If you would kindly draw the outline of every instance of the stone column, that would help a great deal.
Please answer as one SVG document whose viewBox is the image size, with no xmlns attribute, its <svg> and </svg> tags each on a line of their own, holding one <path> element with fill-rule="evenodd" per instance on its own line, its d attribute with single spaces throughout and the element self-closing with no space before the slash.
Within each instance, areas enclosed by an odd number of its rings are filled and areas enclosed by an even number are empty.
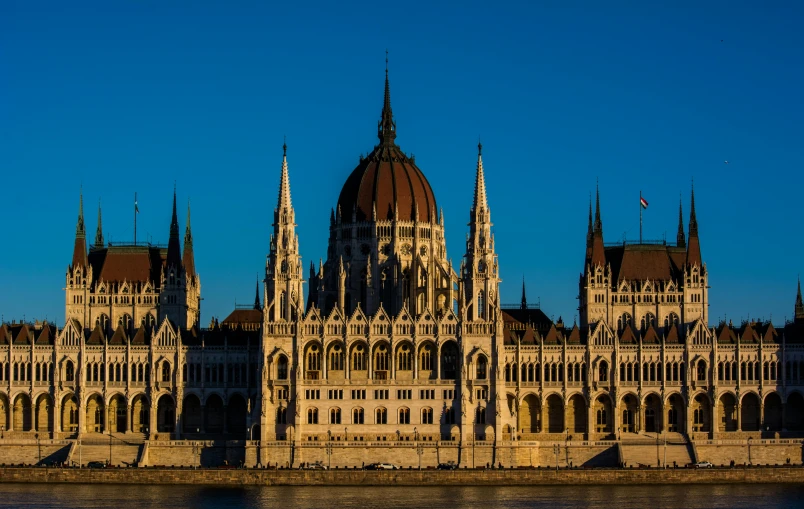
<svg viewBox="0 0 804 509">
<path fill-rule="evenodd" d="M 737 431 L 740 432 L 742 431 L 741 401 L 740 403 L 739 399 L 735 406 L 737 425 Z"/>
<path fill-rule="evenodd" d="M 8 432 L 14 431 L 14 405 L 11 399 L 9 399 L 9 408 L 8 413 L 9 417 L 6 431 L 10 431 Z"/>
<path fill-rule="evenodd" d="M 30 408 L 31 418 L 31 430 L 34 431 L 39 431 L 38 427 L 37 410 L 37 404 L 32 399 L 31 410 Z"/>
<path fill-rule="evenodd" d="M 130 433 L 134 431 L 134 420 L 131 405 L 127 403 L 126 408 L 126 433 Z"/>
</svg>

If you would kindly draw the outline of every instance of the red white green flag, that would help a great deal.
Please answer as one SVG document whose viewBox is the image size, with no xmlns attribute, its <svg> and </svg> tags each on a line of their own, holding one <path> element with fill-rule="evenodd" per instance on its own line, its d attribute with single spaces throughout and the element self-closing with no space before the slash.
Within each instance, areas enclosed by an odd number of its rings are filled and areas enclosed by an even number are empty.
<svg viewBox="0 0 804 509">
<path fill-rule="evenodd" d="M 648 208 L 648 204 L 647 200 L 643 197 L 640 196 L 640 202 L 643 209 L 647 209 Z"/>
</svg>

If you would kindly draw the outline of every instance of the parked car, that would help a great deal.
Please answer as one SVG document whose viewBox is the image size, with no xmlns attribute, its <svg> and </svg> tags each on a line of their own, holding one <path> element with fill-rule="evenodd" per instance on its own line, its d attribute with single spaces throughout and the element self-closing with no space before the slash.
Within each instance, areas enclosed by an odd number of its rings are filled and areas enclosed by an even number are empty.
<svg viewBox="0 0 804 509">
<path fill-rule="evenodd" d="M 392 464 L 388 463 L 371 463 L 364 468 L 367 470 L 395 470 L 399 468 Z"/>
<path fill-rule="evenodd" d="M 455 470 L 459 467 L 456 463 L 452 462 L 448 462 L 444 463 L 440 463 L 437 467 L 438 470 Z"/>
<path fill-rule="evenodd" d="M 101 461 L 91 461 L 86 464 L 87 468 L 107 468 L 107 464 L 105 462 Z"/>
<path fill-rule="evenodd" d="M 318 462 L 311 463 L 306 466 L 306 469 L 313 470 L 327 470 L 328 468 L 327 466 L 322 463 L 322 462 L 318 461 Z"/>
<path fill-rule="evenodd" d="M 696 469 L 697 468 L 711 468 L 715 465 L 707 461 L 700 461 L 694 465 Z"/>
</svg>

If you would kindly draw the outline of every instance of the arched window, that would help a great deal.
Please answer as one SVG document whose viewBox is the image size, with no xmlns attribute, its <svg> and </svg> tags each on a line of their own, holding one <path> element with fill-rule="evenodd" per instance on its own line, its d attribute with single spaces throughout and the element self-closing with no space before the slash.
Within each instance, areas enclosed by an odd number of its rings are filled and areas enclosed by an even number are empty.
<svg viewBox="0 0 804 509">
<path fill-rule="evenodd" d="M 432 370 L 432 365 L 433 351 L 432 347 L 428 343 L 421 348 L 421 352 L 419 365 L 419 369 L 422 370 L 428 371 Z"/>
<path fill-rule="evenodd" d="M 458 356 L 457 348 L 454 342 L 449 342 L 442 347 L 441 358 L 441 379 L 456 379 Z"/>
<path fill-rule="evenodd" d="M 68 360 L 66 364 L 65 373 L 65 377 L 67 382 L 73 382 L 74 380 L 74 366 L 72 362 Z"/>
<path fill-rule="evenodd" d="M 398 423 L 401 424 L 410 424 L 410 410 L 407 408 L 403 408 L 399 409 L 399 419 Z"/>
<path fill-rule="evenodd" d="M 433 424 L 433 412 L 432 408 L 424 408 L 423 410 L 422 408 L 421 423 L 424 424 Z"/>
<path fill-rule="evenodd" d="M 352 360 L 351 371 L 363 371 L 367 370 L 367 353 L 365 348 L 363 344 L 359 344 L 354 347 L 352 355 Z"/>
<path fill-rule="evenodd" d="M 344 370 L 344 353 L 342 348 L 340 344 L 336 344 L 331 348 L 329 357 L 330 362 L 329 369 L 332 370 Z"/>
<path fill-rule="evenodd" d="M 277 378 L 281 380 L 287 379 L 288 375 L 288 358 L 284 355 L 280 355 L 278 359 L 277 366 Z"/>
<path fill-rule="evenodd" d="M 162 382 L 170 382 L 171 378 L 171 368 L 169 363 L 165 361 L 163 361 L 161 370 L 162 374 Z"/>
<path fill-rule="evenodd" d="M 706 364 L 703 360 L 699 360 L 697 364 L 697 380 L 700 381 L 706 381 L 707 377 L 706 376 Z"/>
<path fill-rule="evenodd" d="M 397 356 L 397 370 L 408 371 L 412 370 L 412 352 L 410 346 L 406 343 L 399 348 Z"/>
<path fill-rule="evenodd" d="M 386 344 L 381 344 L 376 348 L 374 356 L 374 369 L 375 375 L 379 371 L 387 371 L 389 366 L 388 351 Z"/>
<path fill-rule="evenodd" d="M 486 422 L 486 408 L 484 407 L 480 407 L 477 409 L 476 416 L 476 423 L 479 424 L 485 424 Z"/>
<path fill-rule="evenodd" d="M 352 424 L 364 424 L 364 410 L 361 408 L 354 408 L 352 414 Z"/>
<path fill-rule="evenodd" d="M 309 347 L 306 359 L 306 379 L 318 379 L 318 373 L 321 368 L 321 353 L 318 344 L 314 344 Z"/>
<path fill-rule="evenodd" d="M 307 424 L 318 424 L 318 412 L 317 408 L 309 408 L 307 412 Z"/>
<path fill-rule="evenodd" d="M 375 412 L 375 424 L 387 424 L 387 410 L 384 408 L 377 408 Z"/>
<path fill-rule="evenodd" d="M 606 361 L 601 361 L 599 365 L 599 381 L 603 382 L 607 382 L 608 380 L 608 365 Z"/>
<path fill-rule="evenodd" d="M 485 292 L 481 290 L 478 294 L 477 301 L 477 307 L 478 317 L 482 319 L 486 319 L 486 305 Z"/>
<path fill-rule="evenodd" d="M 287 422 L 287 408 L 281 407 L 277 409 L 277 424 L 286 424 Z"/>
<path fill-rule="evenodd" d="M 480 355 L 477 359 L 476 374 L 476 378 L 484 381 L 487 377 L 487 360 L 484 355 Z"/>
<path fill-rule="evenodd" d="M 338 408 L 334 408 L 330 409 L 330 424 L 341 424 L 341 410 Z"/>
<path fill-rule="evenodd" d="M 450 407 L 445 411 L 444 416 L 445 425 L 446 424 L 455 424 L 456 421 L 455 416 L 455 411 L 454 407 Z"/>
</svg>

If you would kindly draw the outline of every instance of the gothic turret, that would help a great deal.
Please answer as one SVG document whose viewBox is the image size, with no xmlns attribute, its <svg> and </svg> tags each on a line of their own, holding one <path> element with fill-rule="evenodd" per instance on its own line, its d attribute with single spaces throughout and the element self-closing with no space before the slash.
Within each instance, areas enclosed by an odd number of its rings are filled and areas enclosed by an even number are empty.
<svg viewBox="0 0 804 509">
<path fill-rule="evenodd" d="M 277 204 L 274 214 L 273 232 L 270 243 L 270 251 L 266 264 L 266 299 L 265 306 L 269 320 L 277 321 L 282 320 L 289 321 L 294 320 L 302 310 L 303 295 L 302 288 L 303 278 L 301 260 L 298 250 L 298 241 L 295 230 L 295 212 L 292 205 L 287 158 L 287 145 L 284 143 L 282 165 Z"/>
<path fill-rule="evenodd" d="M 79 210 L 77 222 L 73 256 L 72 259 L 71 269 L 82 268 L 87 268 L 87 256 L 86 235 L 83 210 L 83 195 L 81 191 L 79 202 Z"/>
<path fill-rule="evenodd" d="M 524 276 L 523 277 L 522 288 L 521 305 L 521 309 L 526 310 L 524 309 L 528 309 L 527 303 L 526 292 Z"/>
<path fill-rule="evenodd" d="M 472 206 L 470 211 L 469 234 L 467 244 L 465 273 L 463 274 L 465 295 L 469 320 L 484 319 L 490 319 L 499 307 L 499 302 L 497 288 L 500 281 L 498 275 L 497 256 L 494 250 L 494 241 L 491 229 L 490 211 L 488 206 L 482 157 L 482 144 L 479 143 L 474 193 Z"/>
<path fill-rule="evenodd" d="M 185 277 L 189 279 L 195 277 L 194 251 L 193 250 L 193 239 L 191 229 L 191 214 L 189 201 L 188 200 L 187 219 L 186 229 L 184 239 L 184 245 L 182 263 L 185 273 Z"/>
<path fill-rule="evenodd" d="M 680 198 L 679 205 L 679 218 L 677 236 L 677 247 L 686 247 L 686 242 L 684 230 L 683 217 L 682 204 Z"/>
<path fill-rule="evenodd" d="M 177 216 L 176 195 L 176 191 L 174 186 L 172 213 L 172 218 L 170 228 L 170 235 L 168 244 L 167 259 L 167 267 L 178 271 L 181 266 L 181 257 L 179 239 L 179 228 Z"/>
<path fill-rule="evenodd" d="M 593 226 L 592 237 L 591 265 L 605 268 L 606 262 L 603 237 L 603 230 L 600 207 L 599 188 L 600 187 L 596 186 L 596 193 L 595 218 Z"/>
<path fill-rule="evenodd" d="M 801 289 L 800 278 L 798 281 L 796 302 L 795 303 L 794 316 L 796 320 L 800 320 L 804 319 L 804 301 L 802 301 L 802 294 Z"/>
<path fill-rule="evenodd" d="M 98 207 L 98 222 L 97 227 L 94 247 L 99 249 L 104 247 L 104 238 L 102 228 L 102 217 L 100 201 L 99 200 Z"/>
<path fill-rule="evenodd" d="M 698 232 L 698 227 L 696 215 L 695 205 L 694 186 L 691 192 L 691 206 L 689 224 L 689 237 L 687 249 L 687 265 L 690 267 L 694 265 L 700 267 L 702 266 L 702 262 Z"/>
</svg>

